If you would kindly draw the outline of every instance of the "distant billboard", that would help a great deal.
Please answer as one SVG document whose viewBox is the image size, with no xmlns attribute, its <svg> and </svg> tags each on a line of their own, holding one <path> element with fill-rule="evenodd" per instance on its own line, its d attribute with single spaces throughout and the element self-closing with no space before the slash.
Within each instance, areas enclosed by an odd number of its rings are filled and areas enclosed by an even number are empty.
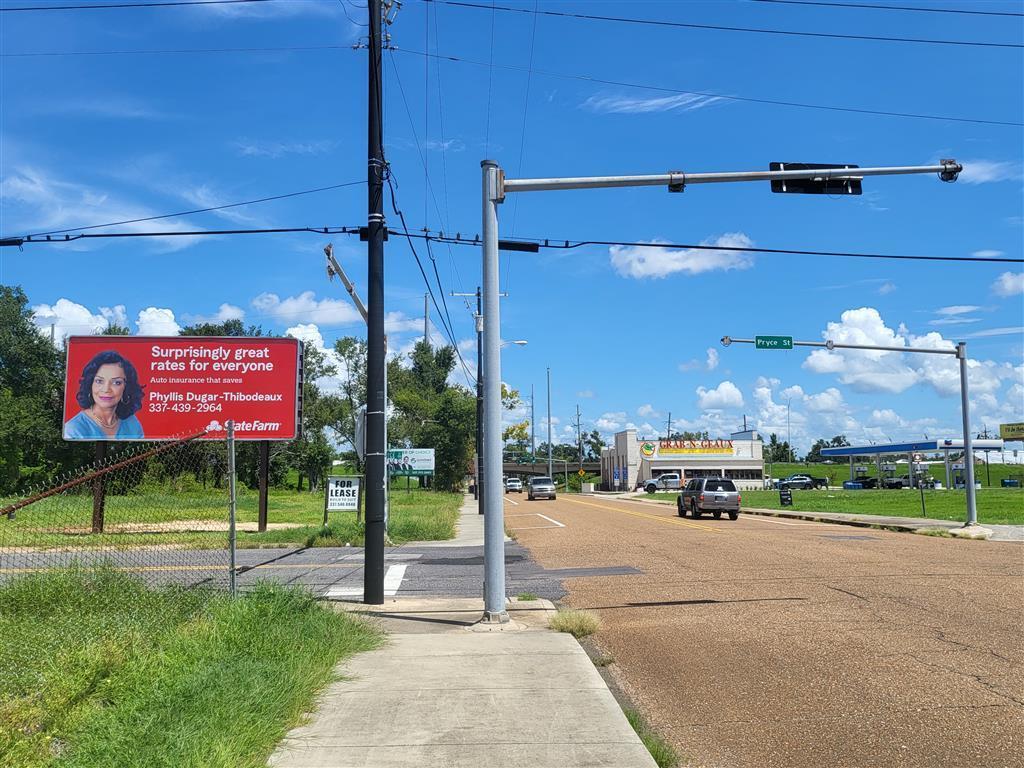
<svg viewBox="0 0 1024 768">
<path fill-rule="evenodd" d="M 1005 424 L 1000 424 L 1000 437 L 1004 440 L 1016 441 L 1019 440 L 1024 440 L 1024 423 L 1009 423 Z"/>
<path fill-rule="evenodd" d="M 68 338 L 63 435 L 65 440 L 107 441 L 112 440 L 169 440 L 206 431 L 205 439 L 225 439 L 226 421 L 234 421 L 236 440 L 289 440 L 298 437 L 302 343 L 292 338 L 81 336 Z"/>
<path fill-rule="evenodd" d="M 392 449 L 387 451 L 387 466 L 389 474 L 393 476 L 422 476 L 433 475 L 435 466 L 435 458 L 434 449 Z"/>
</svg>

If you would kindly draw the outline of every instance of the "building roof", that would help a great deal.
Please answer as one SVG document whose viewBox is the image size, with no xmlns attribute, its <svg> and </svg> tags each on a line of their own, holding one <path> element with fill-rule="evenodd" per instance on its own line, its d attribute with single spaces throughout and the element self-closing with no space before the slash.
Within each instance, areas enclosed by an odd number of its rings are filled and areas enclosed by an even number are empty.
<svg viewBox="0 0 1024 768">
<path fill-rule="evenodd" d="M 830 448 L 821 449 L 821 456 L 854 456 L 884 454 L 897 454 L 915 452 L 933 452 L 957 449 L 963 449 L 963 439 L 950 438 L 948 439 L 929 439 L 918 441 L 899 443 L 890 443 Z M 1002 450 L 1004 441 L 1000 439 L 977 439 L 972 441 L 974 450 Z"/>
</svg>

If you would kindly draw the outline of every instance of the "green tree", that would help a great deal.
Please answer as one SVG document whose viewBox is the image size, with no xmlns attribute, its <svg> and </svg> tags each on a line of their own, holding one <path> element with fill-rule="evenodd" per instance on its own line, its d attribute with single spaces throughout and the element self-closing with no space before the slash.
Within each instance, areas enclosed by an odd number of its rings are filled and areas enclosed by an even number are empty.
<svg viewBox="0 0 1024 768">
<path fill-rule="evenodd" d="M 0 286 L 0 495 L 23 491 L 32 485 L 47 481 L 57 472 L 84 463 L 89 454 L 86 446 L 65 443 L 62 439 L 64 357 L 35 326 L 26 296 L 20 287 Z"/>
<path fill-rule="evenodd" d="M 595 461 L 600 460 L 601 450 L 607 446 L 599 431 L 595 429 L 583 436 L 583 441 L 587 460 Z"/>
<path fill-rule="evenodd" d="M 351 336 L 337 339 L 334 350 L 339 361 L 337 376 L 340 382 L 339 405 L 332 426 L 340 442 L 350 446 L 351 452 L 347 458 L 360 470 L 362 465 L 355 450 L 356 423 L 360 407 L 366 403 L 366 381 L 367 345 L 364 340 Z M 389 423 L 389 440 L 391 439 Z"/>
<path fill-rule="evenodd" d="M 301 436 L 289 444 L 288 449 L 284 452 L 290 465 L 299 472 L 298 490 L 302 489 L 303 477 L 308 478 L 311 492 L 319 489 L 336 454 L 327 434 L 327 429 L 338 423 L 342 400 L 336 395 L 323 393 L 318 383 L 321 379 L 336 376 L 337 370 L 324 353 L 311 344 L 303 344 L 303 368 L 304 374 Z"/>
</svg>

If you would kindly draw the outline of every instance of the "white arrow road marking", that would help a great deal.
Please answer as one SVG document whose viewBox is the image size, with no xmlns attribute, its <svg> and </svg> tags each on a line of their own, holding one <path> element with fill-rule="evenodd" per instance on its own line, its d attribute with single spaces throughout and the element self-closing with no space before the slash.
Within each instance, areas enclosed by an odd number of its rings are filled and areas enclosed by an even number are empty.
<svg viewBox="0 0 1024 768">
<path fill-rule="evenodd" d="M 405 573 L 407 566 L 406 564 L 399 564 L 388 567 L 384 579 L 384 596 L 395 596 L 399 589 Z M 329 598 L 363 596 L 363 587 L 350 587 L 332 586 L 325 592 L 325 597 Z"/>
</svg>

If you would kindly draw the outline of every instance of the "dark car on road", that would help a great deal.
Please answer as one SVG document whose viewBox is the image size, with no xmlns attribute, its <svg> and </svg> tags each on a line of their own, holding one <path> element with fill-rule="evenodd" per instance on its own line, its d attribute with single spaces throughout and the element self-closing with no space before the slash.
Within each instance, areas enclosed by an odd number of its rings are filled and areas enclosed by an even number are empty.
<svg viewBox="0 0 1024 768">
<path fill-rule="evenodd" d="M 811 490 L 812 489 L 823 488 L 827 489 L 829 484 L 827 479 L 814 477 L 804 474 L 794 474 L 780 480 L 778 486 L 780 490 L 787 488 L 792 490 L 797 489 Z"/>
<path fill-rule="evenodd" d="M 731 520 L 737 520 L 740 510 L 741 496 L 732 480 L 723 478 L 696 478 L 689 480 L 677 498 L 677 512 L 681 518 L 688 512 L 695 518 L 699 518 L 703 512 L 710 511 L 715 519 L 719 519 L 723 512 L 727 512 Z"/>
<path fill-rule="evenodd" d="M 528 500 L 534 500 L 540 498 L 546 498 L 554 500 L 556 497 L 556 488 L 553 480 L 549 477 L 535 477 L 528 480 L 527 492 Z"/>
</svg>

